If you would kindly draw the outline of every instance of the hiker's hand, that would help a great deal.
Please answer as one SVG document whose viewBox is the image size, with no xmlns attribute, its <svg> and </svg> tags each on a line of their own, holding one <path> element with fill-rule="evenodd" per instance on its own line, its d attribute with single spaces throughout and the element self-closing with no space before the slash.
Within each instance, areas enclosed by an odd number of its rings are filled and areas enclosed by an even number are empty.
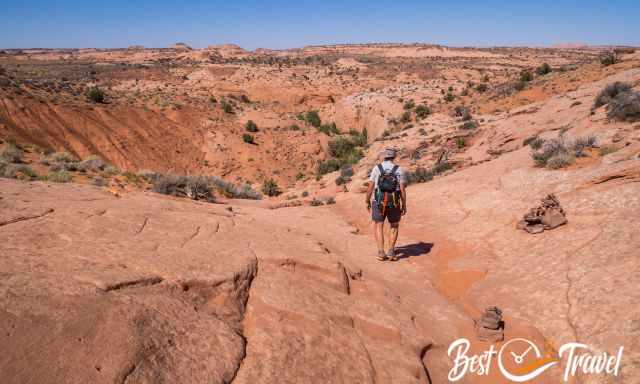
<svg viewBox="0 0 640 384">
<path fill-rule="evenodd" d="M 402 208 L 401 213 L 403 216 L 406 215 L 407 211 L 407 209 L 406 205 L 403 204 Z"/>
<path fill-rule="evenodd" d="M 367 211 L 370 211 L 371 209 L 371 201 L 369 200 L 368 199 L 366 203 Z"/>
</svg>

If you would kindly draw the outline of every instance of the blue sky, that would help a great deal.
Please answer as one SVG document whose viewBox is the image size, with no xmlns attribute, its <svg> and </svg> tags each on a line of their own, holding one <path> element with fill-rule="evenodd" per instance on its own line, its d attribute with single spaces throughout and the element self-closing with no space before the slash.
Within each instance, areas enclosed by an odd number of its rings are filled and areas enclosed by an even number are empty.
<svg viewBox="0 0 640 384">
<path fill-rule="evenodd" d="M 234 1 L 181 1 L 143 0 L 77 1 L 63 0 L 53 1 L 3 0 L 0 6 L 0 48 L 53 47 L 125 47 L 136 43 L 151 47 L 162 47 L 181 41 L 198 48 L 213 44 L 234 43 L 246 48 L 285 48 L 316 44 L 378 42 L 420 42 L 459 46 L 487 46 L 520 45 L 541 46 L 569 42 L 596 44 L 619 44 L 640 46 L 640 1 L 562 1 L 412 1 L 362 0 Z"/>
</svg>

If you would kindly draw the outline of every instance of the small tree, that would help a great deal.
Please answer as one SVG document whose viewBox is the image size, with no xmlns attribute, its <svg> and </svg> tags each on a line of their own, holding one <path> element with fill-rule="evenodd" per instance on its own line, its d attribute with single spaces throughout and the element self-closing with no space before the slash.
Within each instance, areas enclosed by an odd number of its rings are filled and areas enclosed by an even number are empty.
<svg viewBox="0 0 640 384">
<path fill-rule="evenodd" d="M 258 128 L 256 124 L 256 123 L 251 120 L 248 120 L 245 125 L 245 129 L 247 132 L 251 132 L 253 133 L 258 132 Z"/>
<path fill-rule="evenodd" d="M 619 62 L 620 62 L 620 57 L 618 53 L 614 50 L 610 50 L 602 54 L 599 59 L 601 64 L 604 66 L 608 66 L 613 65 Z"/>
<path fill-rule="evenodd" d="M 306 122 L 312 126 L 317 128 L 321 126 L 321 120 L 319 115 L 317 111 L 309 111 L 305 114 L 304 118 Z"/>
</svg>

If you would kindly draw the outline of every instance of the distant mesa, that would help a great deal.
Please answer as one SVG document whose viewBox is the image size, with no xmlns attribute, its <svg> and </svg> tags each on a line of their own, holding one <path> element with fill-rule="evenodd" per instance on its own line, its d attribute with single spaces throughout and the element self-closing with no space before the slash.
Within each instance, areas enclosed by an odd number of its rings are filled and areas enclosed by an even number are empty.
<svg viewBox="0 0 640 384">
<path fill-rule="evenodd" d="M 145 46 L 143 45 L 131 45 L 126 49 L 131 50 L 144 50 L 145 48 Z"/>
<path fill-rule="evenodd" d="M 192 48 L 185 43 L 181 42 L 179 42 L 170 46 L 169 48 L 177 50 L 186 50 L 190 51 L 193 50 Z"/>
</svg>

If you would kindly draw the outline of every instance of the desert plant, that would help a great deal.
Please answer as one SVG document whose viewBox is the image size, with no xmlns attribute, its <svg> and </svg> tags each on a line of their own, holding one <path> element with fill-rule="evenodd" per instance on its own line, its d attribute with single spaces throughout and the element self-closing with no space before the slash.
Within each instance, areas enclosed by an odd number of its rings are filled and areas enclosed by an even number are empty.
<svg viewBox="0 0 640 384">
<path fill-rule="evenodd" d="M 531 71 L 527 70 L 523 70 L 520 74 L 520 81 L 523 82 L 529 82 L 533 80 L 534 79 L 533 74 Z"/>
<path fill-rule="evenodd" d="M 403 123 L 407 123 L 411 121 L 411 113 L 410 111 L 406 111 L 401 115 L 400 120 Z"/>
<path fill-rule="evenodd" d="M 256 124 L 256 123 L 251 120 L 248 120 L 245 125 L 245 129 L 247 132 L 251 132 L 253 133 L 258 132 L 258 128 Z"/>
<path fill-rule="evenodd" d="M 22 160 L 23 151 L 15 144 L 10 142 L 6 142 L 0 149 L 0 159 L 4 159 L 8 163 L 20 163 Z"/>
<path fill-rule="evenodd" d="M 170 195 L 190 198 L 194 200 L 205 200 L 213 203 L 215 200 L 212 189 L 206 177 L 198 176 L 186 176 L 164 175 L 159 175 L 154 181 L 152 189 L 155 192 Z"/>
<path fill-rule="evenodd" d="M 575 157 L 570 153 L 563 152 L 557 154 L 553 156 L 547 160 L 546 167 L 550 169 L 560 169 L 572 164 L 575 160 Z"/>
<path fill-rule="evenodd" d="M 353 176 L 354 175 L 354 171 L 352 165 L 348 164 L 344 164 L 340 169 L 340 174 L 342 177 L 349 178 Z"/>
<path fill-rule="evenodd" d="M 268 196 L 276 196 L 280 194 L 281 192 L 278 185 L 276 181 L 272 179 L 268 179 L 263 182 L 262 189 L 263 194 L 264 194 Z"/>
<path fill-rule="evenodd" d="M 254 144 L 254 136 L 250 134 L 246 133 L 242 136 L 243 141 L 248 144 Z"/>
<path fill-rule="evenodd" d="M 95 86 L 94 87 L 90 87 L 87 91 L 87 98 L 91 101 L 95 103 L 104 103 L 105 99 L 105 94 L 99 87 Z"/>
<path fill-rule="evenodd" d="M 426 136 L 427 135 L 427 131 L 423 128 L 420 128 L 418 131 L 419 134 L 423 136 Z"/>
<path fill-rule="evenodd" d="M 532 152 L 532 157 L 537 166 L 544 167 L 557 167 L 563 164 L 568 164 L 572 161 L 573 155 L 571 152 L 571 145 L 567 141 L 563 135 L 557 138 L 545 141 L 543 146 L 538 150 Z M 556 158 L 551 165 L 549 164 L 550 160 Z"/>
<path fill-rule="evenodd" d="M 314 127 L 318 128 L 322 125 L 321 119 L 317 111 L 308 111 L 304 116 L 304 120 L 309 124 Z"/>
<path fill-rule="evenodd" d="M 68 152 L 55 152 L 48 155 L 41 159 L 41 163 L 45 165 L 51 165 L 59 163 L 74 163 L 78 161 L 75 157 Z"/>
<path fill-rule="evenodd" d="M 243 93 L 240 97 L 240 101 L 242 101 L 244 103 L 249 103 L 251 102 L 248 96 L 244 94 Z"/>
<path fill-rule="evenodd" d="M 432 171 L 434 175 L 437 175 L 446 171 L 452 168 L 452 164 L 445 160 L 437 163 L 433 166 Z"/>
<path fill-rule="evenodd" d="M 616 64 L 620 61 L 620 57 L 619 53 L 614 50 L 609 50 L 609 51 L 602 53 L 599 58 L 600 63 L 604 66 L 608 66 Z"/>
<path fill-rule="evenodd" d="M 525 146 L 529 145 L 532 149 L 537 150 L 541 148 L 545 141 L 544 139 L 537 136 L 533 136 L 524 140 L 523 145 Z"/>
<path fill-rule="evenodd" d="M 479 124 L 474 120 L 466 120 L 460 127 L 460 129 L 467 130 L 472 130 L 478 128 Z"/>
<path fill-rule="evenodd" d="M 481 93 L 483 93 L 487 91 L 488 89 L 488 85 L 485 83 L 481 83 L 476 86 L 476 90 Z"/>
<path fill-rule="evenodd" d="M 321 132 L 329 136 L 339 134 L 340 132 L 335 123 L 329 123 L 327 124 L 323 124 L 317 127 L 316 128 Z"/>
<path fill-rule="evenodd" d="M 335 184 L 339 186 L 348 183 L 350 180 L 350 178 L 346 178 L 342 176 L 338 176 L 335 180 Z"/>
<path fill-rule="evenodd" d="M 327 205 L 331 205 L 336 203 L 335 198 L 333 197 L 329 197 L 325 199 L 325 204 Z"/>
<path fill-rule="evenodd" d="M 408 185 L 409 184 L 422 183 L 433 180 L 433 171 L 422 167 L 418 167 L 413 171 L 407 171 L 405 177 Z"/>
<path fill-rule="evenodd" d="M 77 169 L 82 172 L 91 171 L 98 172 L 103 170 L 107 165 L 99 156 L 92 155 L 77 163 Z"/>
<path fill-rule="evenodd" d="M 517 91 L 521 91 L 525 89 L 527 84 L 527 82 L 523 81 L 518 81 L 513 84 L 513 88 Z"/>
<path fill-rule="evenodd" d="M 49 171 L 47 175 L 43 177 L 45 180 L 53 182 L 61 183 L 65 183 L 69 182 L 73 179 L 71 175 L 68 171 L 64 170 L 60 170 L 62 171 Z"/>
<path fill-rule="evenodd" d="M 13 178 L 25 180 L 32 180 L 38 177 L 37 173 L 29 166 L 24 164 L 7 164 L 3 167 L 4 169 L 2 176 L 8 178 Z"/>
<path fill-rule="evenodd" d="M 316 167 L 316 171 L 317 175 L 322 175 L 336 171 L 340 169 L 341 163 L 339 159 L 327 159 L 329 160 L 321 161 L 319 162 Z"/>
<path fill-rule="evenodd" d="M 311 201 L 310 204 L 312 206 L 321 206 L 325 204 L 320 200 L 314 197 Z"/>
<path fill-rule="evenodd" d="M 631 86 L 626 83 L 617 81 L 613 83 L 609 84 L 599 93 L 595 99 L 594 103 L 593 108 L 599 108 L 599 107 L 609 103 L 611 101 L 619 94 L 631 91 Z"/>
<path fill-rule="evenodd" d="M 634 122 L 636 121 L 640 121 L 640 92 L 629 91 L 620 93 L 614 97 L 612 101 L 608 105 L 608 110 L 607 115 L 609 119 L 613 120 Z"/>
<path fill-rule="evenodd" d="M 430 115 L 431 113 L 431 111 L 429 107 L 423 104 L 420 104 L 422 105 L 418 105 L 415 109 L 415 112 L 418 119 L 423 119 Z"/>
<path fill-rule="evenodd" d="M 302 197 L 307 197 L 309 195 L 308 191 L 303 191 L 301 194 Z"/>
<path fill-rule="evenodd" d="M 234 108 L 232 104 L 223 99 L 220 104 L 221 107 L 224 112 L 228 114 L 233 114 L 234 112 Z"/>
<path fill-rule="evenodd" d="M 552 72 L 552 70 L 551 66 L 547 63 L 543 63 L 536 69 L 536 73 L 541 76 L 543 76 L 547 74 Z"/>
<path fill-rule="evenodd" d="M 408 100 L 404 103 L 403 108 L 406 111 L 412 110 L 415 106 L 415 102 L 412 100 Z"/>
<path fill-rule="evenodd" d="M 452 102 L 455 98 L 454 94 L 450 92 L 447 92 L 444 97 L 445 102 Z"/>
<path fill-rule="evenodd" d="M 579 138 L 573 143 L 572 147 L 575 157 L 581 157 L 586 156 L 583 150 L 590 148 L 594 148 L 597 140 L 595 136 L 588 136 Z"/>
<path fill-rule="evenodd" d="M 466 144 L 465 138 L 462 137 L 458 137 L 456 140 L 456 144 L 458 148 L 459 149 L 463 148 L 467 145 Z"/>
</svg>

